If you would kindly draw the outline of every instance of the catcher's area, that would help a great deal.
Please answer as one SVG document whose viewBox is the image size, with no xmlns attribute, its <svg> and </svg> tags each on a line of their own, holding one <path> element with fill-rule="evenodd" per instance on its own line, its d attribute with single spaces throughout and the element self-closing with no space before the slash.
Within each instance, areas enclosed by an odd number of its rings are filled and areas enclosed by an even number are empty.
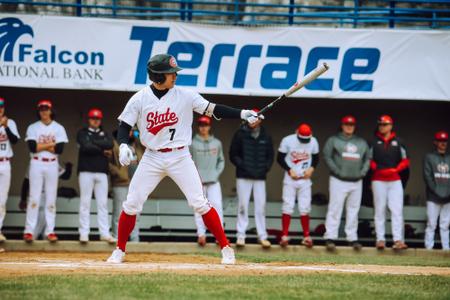
<svg viewBox="0 0 450 300">
<path fill-rule="evenodd" d="M 184 254 L 153 254 L 132 253 L 127 255 L 126 263 L 119 265 L 109 264 L 104 262 L 110 253 L 47 252 L 2 252 L 0 256 L 0 277 L 21 276 L 43 274 L 90 274 L 94 273 L 107 274 L 131 272 L 132 273 L 159 272 L 174 272 L 188 274 L 228 275 L 233 276 L 245 274 L 262 274 L 260 275 L 313 272 L 382 274 L 405 275 L 433 275 L 450 276 L 450 268 L 434 267 L 399 266 L 377 265 L 349 265 L 285 263 L 249 263 L 238 261 L 237 265 L 231 266 L 220 265 L 220 259 L 216 257 Z"/>
</svg>

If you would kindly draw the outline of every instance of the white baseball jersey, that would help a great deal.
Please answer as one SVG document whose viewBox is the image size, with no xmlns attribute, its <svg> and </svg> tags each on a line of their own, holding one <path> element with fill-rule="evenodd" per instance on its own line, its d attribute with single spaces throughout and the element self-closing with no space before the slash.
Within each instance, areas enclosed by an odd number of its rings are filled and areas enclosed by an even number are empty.
<svg viewBox="0 0 450 300">
<path fill-rule="evenodd" d="M 197 93 L 188 89 L 177 87 L 176 86 L 171 89 L 160 99 L 155 96 L 150 86 L 147 86 L 135 94 L 128 102 L 124 110 L 117 119 L 124 122 L 131 126 L 137 124 L 140 134 L 140 142 L 147 148 L 154 150 L 166 148 L 176 148 L 191 145 L 192 133 L 193 111 L 203 114 L 208 106 L 209 102 Z"/>
<path fill-rule="evenodd" d="M 303 176 L 305 171 L 306 170 L 311 167 L 312 161 L 312 154 L 319 154 L 319 145 L 315 137 L 312 137 L 309 143 L 300 143 L 296 134 L 291 135 L 287 136 L 282 140 L 278 151 L 286 154 L 285 160 L 288 166 L 295 171 L 298 176 Z M 285 181 L 291 179 L 289 175 L 285 171 Z"/>
<path fill-rule="evenodd" d="M 68 138 L 64 127 L 55 121 L 53 121 L 47 125 L 40 121 L 38 121 L 30 125 L 29 125 L 27 129 L 25 141 L 33 140 L 37 143 L 52 143 L 50 142 L 59 143 L 68 143 Z M 33 157 L 45 158 L 50 159 L 57 158 L 57 154 L 46 151 L 42 151 L 37 153 L 31 153 L 32 158 Z"/>
<path fill-rule="evenodd" d="M 5 128 L 2 126 L 0 126 L 0 158 L 5 158 L 3 157 L 11 158 L 13 155 L 11 144 L 7 135 L 6 132 Z M 12 119 L 8 119 L 8 124 L 7 124 L 9 128 L 13 134 L 20 138 L 17 128 L 16 124 Z"/>
</svg>

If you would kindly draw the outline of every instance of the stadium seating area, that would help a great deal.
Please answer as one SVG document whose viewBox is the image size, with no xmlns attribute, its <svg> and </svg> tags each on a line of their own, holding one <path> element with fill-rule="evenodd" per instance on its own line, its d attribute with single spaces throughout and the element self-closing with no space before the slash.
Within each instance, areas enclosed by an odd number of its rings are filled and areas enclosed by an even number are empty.
<svg viewBox="0 0 450 300">
<path fill-rule="evenodd" d="M 419 0 L 306 0 L 302 1 L 288 0 L 157 0 L 153 1 L 137 0 L 45 0 L 41 1 L 25 0 L 0 0 L 0 11 L 5 12 L 34 13 L 90 17 L 104 17 L 155 20 L 169 20 L 193 22 L 242 25 L 295 25 L 361 28 L 367 27 L 388 28 L 406 27 L 411 28 L 444 29 L 450 29 L 450 2 L 446 0 L 423 1 Z"/>
</svg>

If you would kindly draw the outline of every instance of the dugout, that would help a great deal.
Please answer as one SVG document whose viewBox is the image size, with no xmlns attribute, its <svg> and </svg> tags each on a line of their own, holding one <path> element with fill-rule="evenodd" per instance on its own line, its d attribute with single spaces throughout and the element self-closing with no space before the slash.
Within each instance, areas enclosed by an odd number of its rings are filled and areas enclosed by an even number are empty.
<svg viewBox="0 0 450 300">
<path fill-rule="evenodd" d="M 450 112 L 450 103 L 436 101 L 345 99 L 326 99 L 290 98 L 268 113 L 264 125 L 272 136 L 275 150 L 284 136 L 293 133 L 301 121 L 311 124 L 314 134 L 322 147 L 328 137 L 337 131 L 340 118 L 346 114 L 353 114 L 357 119 L 357 134 L 367 139 L 372 138 L 377 116 L 386 113 L 393 116 L 395 124 L 394 128 L 405 141 L 411 160 L 411 171 L 410 178 L 406 191 L 406 205 L 424 205 L 426 201 L 425 196 L 425 187 L 422 175 L 422 160 L 424 155 L 432 149 L 433 134 L 438 130 L 450 130 L 448 119 Z M 77 165 L 77 156 L 76 133 L 85 123 L 87 111 L 92 107 L 100 107 L 104 113 L 104 127 L 109 133 L 117 128 L 116 118 L 132 94 L 128 92 L 18 88 L 2 87 L 1 94 L 7 101 L 7 115 L 16 121 L 22 139 L 14 147 L 15 156 L 12 161 L 13 168 L 10 195 L 19 195 L 22 181 L 29 162 L 29 154 L 24 138 L 27 126 L 36 120 L 35 108 L 38 100 L 46 98 L 53 100 L 58 120 L 66 129 L 70 140 L 59 160 L 65 162 L 69 161 Z M 213 133 L 223 142 L 226 159 L 226 167 L 221 179 L 223 193 L 225 197 L 235 197 L 235 170 L 228 157 L 228 151 L 232 136 L 239 125 L 238 120 L 223 120 L 213 123 Z M 204 95 L 208 100 L 238 107 L 262 107 L 270 101 L 272 97 L 258 97 L 219 95 Z M 268 201 L 280 201 L 283 171 L 275 162 L 268 176 L 267 183 Z M 313 193 L 328 195 L 328 171 L 322 159 L 313 179 Z M 175 198 L 183 198 L 182 193 L 171 180 L 165 179 L 152 195 L 154 199 Z M 74 173 L 70 181 L 64 182 L 63 186 L 72 187 L 78 191 L 78 180 Z"/>
</svg>

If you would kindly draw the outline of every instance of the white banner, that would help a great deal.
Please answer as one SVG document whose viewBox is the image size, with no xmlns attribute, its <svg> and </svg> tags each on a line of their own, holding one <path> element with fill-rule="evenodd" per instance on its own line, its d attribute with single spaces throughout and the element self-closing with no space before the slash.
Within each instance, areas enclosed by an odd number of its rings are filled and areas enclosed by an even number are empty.
<svg viewBox="0 0 450 300">
<path fill-rule="evenodd" d="M 175 56 L 183 70 L 179 73 L 177 84 L 193 88 L 202 93 L 219 94 L 276 96 L 280 94 L 321 62 L 327 62 L 331 69 L 320 78 L 298 92 L 294 97 L 313 97 L 330 98 L 450 100 L 450 31 L 384 30 L 278 27 L 246 28 L 191 24 L 184 23 L 24 15 L 0 14 L 0 86 L 6 86 L 74 89 L 119 90 L 138 90 L 147 84 L 146 63 L 151 55 L 162 53 L 169 53 Z"/>
</svg>

